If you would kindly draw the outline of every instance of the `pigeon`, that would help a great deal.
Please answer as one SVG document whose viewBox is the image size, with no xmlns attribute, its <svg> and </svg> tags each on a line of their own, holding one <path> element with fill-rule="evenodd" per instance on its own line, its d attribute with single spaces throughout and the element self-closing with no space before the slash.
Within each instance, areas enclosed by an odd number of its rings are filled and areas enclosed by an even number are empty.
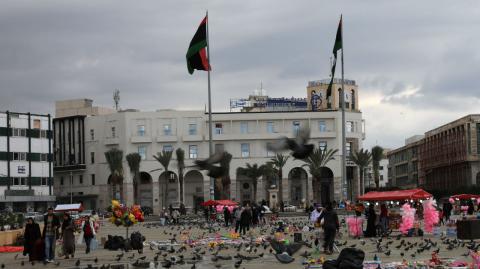
<svg viewBox="0 0 480 269">
<path fill-rule="evenodd" d="M 80 260 L 79 259 L 75 262 L 75 266 L 77 266 L 77 268 L 80 264 Z"/>
<path fill-rule="evenodd" d="M 306 144 L 310 137 L 310 130 L 307 128 L 301 128 L 298 132 L 297 136 L 294 140 L 287 137 L 283 137 L 279 138 L 277 142 L 271 144 L 267 144 L 267 149 L 275 152 L 288 150 L 292 151 L 291 155 L 296 159 L 302 160 L 308 158 L 311 153 L 313 152 L 314 146 L 313 144 Z"/>
<path fill-rule="evenodd" d="M 391 252 L 389 249 L 388 251 L 384 253 L 386 256 L 390 256 Z"/>
<path fill-rule="evenodd" d="M 94 260 L 95 263 L 98 263 L 98 259 L 97 256 Z"/>
<path fill-rule="evenodd" d="M 292 263 L 295 259 L 287 253 L 286 252 L 279 254 L 275 254 L 276 259 L 280 262 L 284 264 Z"/>
<path fill-rule="evenodd" d="M 21 261 L 21 266 L 24 266 L 24 261 Z"/>
<path fill-rule="evenodd" d="M 229 162 L 231 159 L 231 155 L 225 152 L 217 152 L 211 156 L 207 159 L 203 160 L 196 160 L 195 162 L 195 166 L 199 168 L 201 170 L 208 170 L 207 175 L 213 178 L 216 178 L 223 177 L 227 171 L 226 166 Z M 215 165 L 218 164 L 220 165 Z"/>
</svg>

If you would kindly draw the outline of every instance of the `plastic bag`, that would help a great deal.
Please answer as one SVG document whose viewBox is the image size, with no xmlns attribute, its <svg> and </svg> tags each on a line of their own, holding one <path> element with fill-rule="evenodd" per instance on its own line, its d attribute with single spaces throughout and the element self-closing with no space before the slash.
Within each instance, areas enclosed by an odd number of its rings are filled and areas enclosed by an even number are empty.
<svg viewBox="0 0 480 269">
<path fill-rule="evenodd" d="M 84 242 L 84 235 L 83 231 L 81 232 L 79 233 L 81 234 L 79 234 L 77 239 L 76 242 L 77 245 L 82 245 Z"/>
<path fill-rule="evenodd" d="M 96 238 L 97 237 L 95 237 L 91 239 L 90 244 L 90 250 L 92 250 L 92 251 L 97 249 L 98 247 L 98 242 Z"/>
</svg>

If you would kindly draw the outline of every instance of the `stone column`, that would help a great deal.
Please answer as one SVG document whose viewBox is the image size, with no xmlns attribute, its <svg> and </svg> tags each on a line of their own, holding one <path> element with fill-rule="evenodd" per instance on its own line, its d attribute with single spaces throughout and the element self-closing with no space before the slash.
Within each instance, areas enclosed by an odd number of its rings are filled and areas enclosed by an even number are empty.
<svg viewBox="0 0 480 269">
<path fill-rule="evenodd" d="M 124 200 L 125 200 L 126 205 L 131 205 L 134 203 L 133 188 L 133 184 L 129 182 L 130 183 L 123 183 Z"/>
<path fill-rule="evenodd" d="M 282 189 L 283 195 L 283 200 L 284 202 L 288 201 L 290 202 L 290 183 L 288 178 L 284 178 L 282 181 L 282 183 L 283 191 Z"/>
<path fill-rule="evenodd" d="M 261 177 L 258 181 L 257 186 L 257 195 L 256 199 L 253 199 L 257 202 L 259 202 L 266 198 L 265 195 L 265 186 L 264 181 Z"/>
<path fill-rule="evenodd" d="M 159 182 L 157 181 L 153 181 L 152 184 L 152 196 L 153 202 L 152 200 L 153 208 L 153 213 L 158 215 L 160 213 L 161 207 L 161 198 L 162 200 L 160 193 Z"/>
<path fill-rule="evenodd" d="M 342 191 L 343 193 L 341 181 L 343 179 L 340 177 L 334 177 L 333 188 L 334 188 L 334 192 L 333 199 L 337 201 L 340 201 L 343 196 Z"/>
<path fill-rule="evenodd" d="M 307 177 L 308 192 L 307 195 L 307 205 L 311 205 L 311 203 L 313 199 L 313 184 L 312 179 L 313 181 L 312 177 Z"/>
</svg>

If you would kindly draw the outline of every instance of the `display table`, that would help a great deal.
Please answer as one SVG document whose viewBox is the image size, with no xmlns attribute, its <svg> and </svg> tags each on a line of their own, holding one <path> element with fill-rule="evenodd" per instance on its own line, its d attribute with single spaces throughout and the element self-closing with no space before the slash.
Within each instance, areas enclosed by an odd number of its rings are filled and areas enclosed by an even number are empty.
<svg viewBox="0 0 480 269">
<path fill-rule="evenodd" d="M 476 219 L 469 219 L 467 220 L 457 220 L 456 224 L 457 226 L 457 238 L 460 239 L 467 240 L 476 239 L 480 239 L 480 220 Z"/>
</svg>

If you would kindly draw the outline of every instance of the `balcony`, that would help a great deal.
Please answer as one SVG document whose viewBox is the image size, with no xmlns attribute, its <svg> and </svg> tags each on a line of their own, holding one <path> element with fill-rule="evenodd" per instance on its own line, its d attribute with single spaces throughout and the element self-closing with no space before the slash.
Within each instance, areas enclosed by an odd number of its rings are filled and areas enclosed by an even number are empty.
<svg viewBox="0 0 480 269">
<path fill-rule="evenodd" d="M 157 136 L 156 138 L 156 142 L 177 142 L 178 139 L 176 135 L 166 135 L 168 136 L 162 135 L 164 136 Z"/>
<path fill-rule="evenodd" d="M 204 139 L 202 135 L 184 135 L 182 138 L 183 141 L 188 142 L 192 142 L 203 141 Z"/>
<path fill-rule="evenodd" d="M 118 145 L 119 143 L 119 138 L 117 137 L 109 137 L 111 138 L 106 138 L 105 141 L 105 145 Z"/>
<path fill-rule="evenodd" d="M 134 136 L 132 137 L 131 138 L 131 143 L 150 143 L 152 142 L 152 138 L 148 136 Z"/>
<path fill-rule="evenodd" d="M 23 190 L 19 190 L 9 189 L 11 190 L 6 189 L 4 193 L 5 196 L 33 196 L 34 194 L 34 190 L 32 189 Z"/>
</svg>

